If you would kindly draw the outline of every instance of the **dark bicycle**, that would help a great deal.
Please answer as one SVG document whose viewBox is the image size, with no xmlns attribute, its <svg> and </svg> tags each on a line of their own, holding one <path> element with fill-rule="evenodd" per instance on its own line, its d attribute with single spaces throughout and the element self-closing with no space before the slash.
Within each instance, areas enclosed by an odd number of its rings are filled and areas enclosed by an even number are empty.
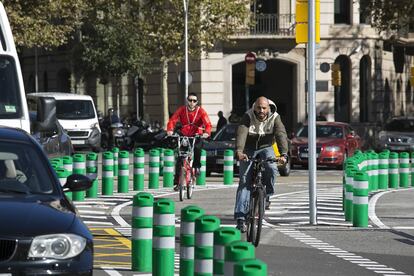
<svg viewBox="0 0 414 276">
<path fill-rule="evenodd" d="M 246 233 L 247 237 L 247 241 L 252 243 L 256 247 L 259 245 L 260 238 L 265 207 L 266 187 L 266 183 L 263 183 L 262 175 L 265 169 L 263 165 L 267 162 L 271 163 L 280 162 L 280 158 L 273 158 L 261 159 L 259 156 L 254 158 L 249 158 L 252 162 L 253 170 L 251 187 L 250 192 L 249 211 L 247 215 L 246 221 L 247 229 Z"/>
</svg>

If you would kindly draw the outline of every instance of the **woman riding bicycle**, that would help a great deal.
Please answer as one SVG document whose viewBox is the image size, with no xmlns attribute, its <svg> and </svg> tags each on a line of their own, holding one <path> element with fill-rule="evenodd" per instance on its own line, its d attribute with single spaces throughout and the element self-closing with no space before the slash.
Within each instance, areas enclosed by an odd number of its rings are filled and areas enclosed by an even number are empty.
<svg viewBox="0 0 414 276">
<path fill-rule="evenodd" d="M 197 106 L 198 99 L 196 94 L 192 92 L 188 94 L 187 100 L 187 104 L 178 108 L 176 112 L 172 115 L 167 125 L 167 135 L 171 136 L 175 127 L 178 122 L 180 122 L 182 126 L 180 131 L 183 136 L 194 137 L 192 136 L 200 135 L 204 138 L 208 138 L 211 134 L 211 130 L 212 126 L 209 118 L 207 113 L 201 106 Z M 200 160 L 201 154 L 202 144 L 201 140 L 197 140 L 194 147 L 194 152 L 193 167 L 198 175 L 201 165 Z M 177 190 L 177 187 L 179 179 L 179 167 L 177 162 L 176 164 L 174 180 L 174 190 Z"/>
<path fill-rule="evenodd" d="M 243 116 L 237 129 L 236 144 L 236 158 L 240 161 L 239 176 L 240 178 L 236 196 L 234 216 L 237 221 L 237 228 L 242 232 L 246 232 L 246 227 L 245 220 L 249 210 L 250 188 L 252 177 L 252 163 L 248 158 L 259 156 L 264 159 L 276 157 L 272 145 L 276 141 L 281 155 L 280 162 L 287 162 L 288 143 L 286 131 L 279 115 L 276 111 L 276 105 L 270 100 L 265 97 L 259 97 L 252 106 Z M 274 186 L 276 178 L 277 166 L 275 163 L 265 163 L 264 179 L 266 179 L 266 208 L 270 206 L 269 196 L 274 193 Z"/>
</svg>

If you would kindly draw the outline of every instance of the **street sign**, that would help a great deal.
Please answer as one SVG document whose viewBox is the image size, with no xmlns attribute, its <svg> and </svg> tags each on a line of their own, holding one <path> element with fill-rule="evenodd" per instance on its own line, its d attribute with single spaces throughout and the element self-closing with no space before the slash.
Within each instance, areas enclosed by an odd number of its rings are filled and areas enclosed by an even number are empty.
<svg viewBox="0 0 414 276">
<path fill-rule="evenodd" d="M 267 66 L 266 61 L 262 59 L 258 59 L 256 62 L 256 70 L 260 72 L 262 72 L 266 70 Z"/>
<path fill-rule="evenodd" d="M 185 85 L 185 72 L 183 71 L 179 74 L 178 79 L 179 84 L 181 84 Z M 189 86 L 192 82 L 192 75 L 189 71 L 188 73 L 188 84 Z"/>
<path fill-rule="evenodd" d="M 248 63 L 252 64 L 256 62 L 256 57 L 254 53 L 250 52 L 248 52 L 245 56 L 245 62 Z"/>
</svg>

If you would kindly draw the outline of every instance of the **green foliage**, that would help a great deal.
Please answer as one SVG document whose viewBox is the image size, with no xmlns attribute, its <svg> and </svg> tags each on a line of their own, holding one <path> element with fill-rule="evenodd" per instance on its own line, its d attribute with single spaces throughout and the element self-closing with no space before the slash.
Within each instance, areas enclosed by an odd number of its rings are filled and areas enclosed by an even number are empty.
<svg viewBox="0 0 414 276">
<path fill-rule="evenodd" d="M 16 45 L 29 48 L 34 47 L 38 47 L 47 48 L 61 46 L 68 42 L 75 30 L 80 24 L 82 17 L 82 13 L 86 6 L 87 0 L 51 0 L 47 1 L 31 0 L 4 0 L 3 3 L 6 9 L 12 29 Z"/>
<path fill-rule="evenodd" d="M 143 39 L 139 22 L 139 1 L 117 0 L 97 0 L 90 1 L 85 18 L 80 41 L 76 47 L 74 56 L 77 71 L 82 73 L 94 73 L 103 80 L 111 76 L 120 76 L 127 73 L 135 75 L 140 75 L 150 70 L 151 59 L 146 46 L 146 41 Z"/>
<path fill-rule="evenodd" d="M 374 27 L 381 31 L 405 31 L 410 25 L 413 32 L 414 22 L 414 0 L 366 0 L 362 1 L 372 16 L 372 23 Z"/>
<path fill-rule="evenodd" d="M 232 1 L 212 0 L 186 0 L 189 2 L 188 13 L 188 23 L 189 53 L 194 57 L 199 57 L 200 52 L 212 49 L 217 42 L 228 41 L 230 36 L 236 32 L 240 26 L 244 25 L 249 15 L 249 8 L 250 0 L 236 0 Z M 150 40 L 153 46 L 152 51 L 158 55 L 161 59 L 176 62 L 182 61 L 184 56 L 184 9 L 182 0 L 148 0 L 142 7 L 141 11 L 142 15 L 141 20 L 146 39 Z"/>
</svg>

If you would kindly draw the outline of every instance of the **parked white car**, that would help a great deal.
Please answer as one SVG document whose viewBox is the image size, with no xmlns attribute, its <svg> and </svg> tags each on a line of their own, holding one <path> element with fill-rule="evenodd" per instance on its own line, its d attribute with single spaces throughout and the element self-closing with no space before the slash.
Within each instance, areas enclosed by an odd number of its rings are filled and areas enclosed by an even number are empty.
<svg viewBox="0 0 414 276">
<path fill-rule="evenodd" d="M 53 97 L 56 101 L 56 114 L 57 118 L 70 137 L 75 148 L 89 148 L 95 151 L 100 150 L 101 142 L 101 131 L 99 124 L 97 112 L 92 97 L 88 95 L 82 95 L 70 93 L 46 92 L 40 92 L 36 93 L 29 93 L 27 97 L 30 107 L 30 101 L 40 97 Z"/>
</svg>

